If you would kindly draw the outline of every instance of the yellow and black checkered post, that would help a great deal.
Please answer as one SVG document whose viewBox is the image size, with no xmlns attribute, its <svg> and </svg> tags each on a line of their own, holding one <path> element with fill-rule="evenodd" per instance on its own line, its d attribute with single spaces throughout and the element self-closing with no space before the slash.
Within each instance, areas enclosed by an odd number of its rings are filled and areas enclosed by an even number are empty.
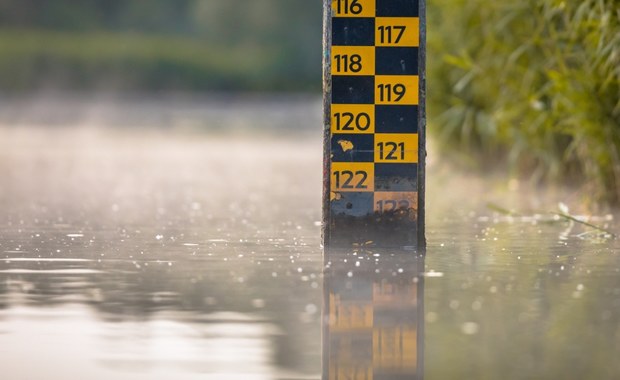
<svg viewBox="0 0 620 380">
<path fill-rule="evenodd" d="M 325 0 L 324 71 L 325 148 L 324 159 L 324 242 L 326 246 L 424 247 L 424 168 L 425 144 L 424 79 L 424 0 Z"/>
</svg>

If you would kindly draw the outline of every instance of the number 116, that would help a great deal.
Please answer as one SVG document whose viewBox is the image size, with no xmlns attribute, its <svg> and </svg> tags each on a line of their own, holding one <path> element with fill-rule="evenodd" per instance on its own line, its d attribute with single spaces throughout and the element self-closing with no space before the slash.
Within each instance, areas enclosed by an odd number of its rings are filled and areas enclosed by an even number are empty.
<svg viewBox="0 0 620 380">
<path fill-rule="evenodd" d="M 359 15 L 363 10 L 362 4 L 359 4 L 359 0 L 337 0 L 337 14 L 350 14 Z"/>
</svg>

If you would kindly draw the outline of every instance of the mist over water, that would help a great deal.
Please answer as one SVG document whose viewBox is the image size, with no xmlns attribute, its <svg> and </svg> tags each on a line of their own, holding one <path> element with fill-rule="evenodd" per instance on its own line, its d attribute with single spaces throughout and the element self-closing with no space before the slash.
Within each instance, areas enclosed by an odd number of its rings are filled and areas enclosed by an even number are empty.
<svg viewBox="0 0 620 380">
<path fill-rule="evenodd" d="M 336 374 L 321 363 L 357 363 L 377 375 L 403 373 L 428 379 L 477 378 L 616 379 L 620 374 L 616 359 L 620 346 L 620 261 L 617 241 L 587 227 L 543 212 L 556 210 L 556 201 L 570 199 L 565 193 L 535 193 L 523 183 L 474 178 L 447 165 L 430 150 L 428 175 L 428 249 L 425 259 L 390 252 L 357 250 L 324 257 L 320 246 L 322 130 L 319 98 L 106 98 L 54 97 L 10 102 L 0 108 L 0 350 L 3 371 L 10 379 L 142 379 L 315 379 Z M 330 320 L 330 294 L 355 310 L 373 307 L 382 317 L 356 331 L 355 319 Z M 403 350 L 379 355 L 372 338 L 377 326 L 402 332 Z M 326 332 L 339 341 L 367 342 L 367 349 L 347 356 L 320 339 Z M 504 216 L 486 207 L 489 201 L 520 212 Z M 590 222 L 613 227 L 612 216 L 599 215 Z M 405 306 L 390 306 L 389 299 Z M 394 347 L 387 339 L 383 347 Z"/>
</svg>

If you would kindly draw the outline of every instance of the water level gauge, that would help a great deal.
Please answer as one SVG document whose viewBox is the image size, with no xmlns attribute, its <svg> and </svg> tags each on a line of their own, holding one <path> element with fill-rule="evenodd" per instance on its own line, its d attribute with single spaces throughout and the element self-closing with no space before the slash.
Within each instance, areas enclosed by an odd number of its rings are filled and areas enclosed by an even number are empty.
<svg viewBox="0 0 620 380">
<path fill-rule="evenodd" d="M 424 243 L 425 84 L 424 80 L 425 58 L 425 0 L 324 0 L 325 8 L 324 33 L 324 120 L 325 124 L 324 181 L 324 242 L 327 246 L 423 247 Z"/>
</svg>

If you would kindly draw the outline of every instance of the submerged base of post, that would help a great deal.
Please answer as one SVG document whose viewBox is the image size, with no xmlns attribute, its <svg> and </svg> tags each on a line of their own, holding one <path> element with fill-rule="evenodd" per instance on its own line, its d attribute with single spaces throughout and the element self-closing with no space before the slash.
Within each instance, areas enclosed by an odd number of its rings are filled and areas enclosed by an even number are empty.
<svg viewBox="0 0 620 380">
<path fill-rule="evenodd" d="M 325 238 L 325 246 L 330 247 L 374 247 L 397 248 L 418 248 L 420 245 L 418 239 L 418 225 L 417 221 L 409 219 L 408 214 L 414 210 L 402 210 L 402 212 L 388 213 L 377 213 L 359 217 L 342 214 L 332 215 L 329 219 L 329 225 L 327 229 L 329 233 Z"/>
</svg>

